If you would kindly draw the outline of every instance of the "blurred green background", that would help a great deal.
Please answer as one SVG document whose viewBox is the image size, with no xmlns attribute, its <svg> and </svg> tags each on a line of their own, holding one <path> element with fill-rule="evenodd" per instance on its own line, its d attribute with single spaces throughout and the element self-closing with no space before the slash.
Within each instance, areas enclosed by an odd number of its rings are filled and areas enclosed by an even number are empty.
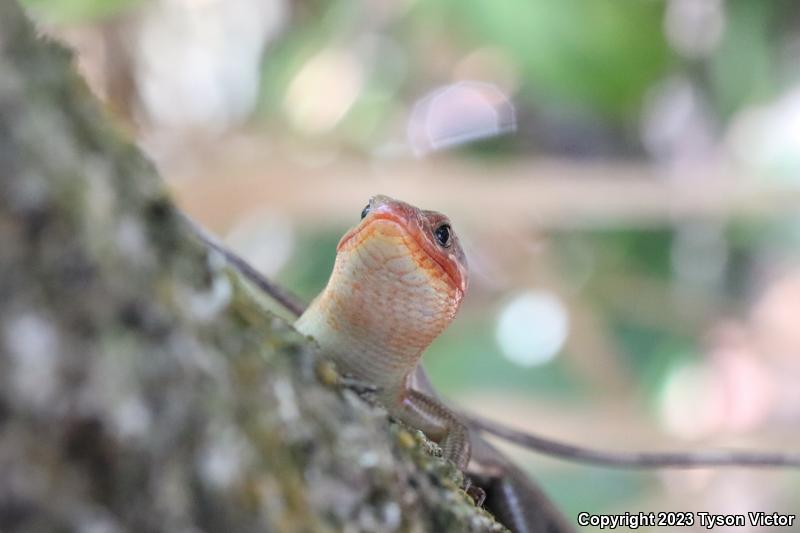
<svg viewBox="0 0 800 533">
<path fill-rule="evenodd" d="M 456 323 L 432 346 L 425 360 L 435 383 L 453 400 L 498 420 L 572 442 L 612 449 L 681 449 L 730 446 L 796 451 L 800 445 L 800 138 L 800 3 L 789 0 L 400 0 L 396 1 L 236 0 L 26 0 L 45 28 L 73 45 L 89 83 L 160 166 L 181 205 L 266 272 L 308 299 L 325 286 L 338 240 L 372 194 L 383 193 L 450 214 L 467 249 L 472 271 L 471 292 Z M 800 480 L 796 473 L 747 471 L 623 472 L 565 463 L 510 449 L 569 513 L 667 510 L 797 512 Z"/>
</svg>

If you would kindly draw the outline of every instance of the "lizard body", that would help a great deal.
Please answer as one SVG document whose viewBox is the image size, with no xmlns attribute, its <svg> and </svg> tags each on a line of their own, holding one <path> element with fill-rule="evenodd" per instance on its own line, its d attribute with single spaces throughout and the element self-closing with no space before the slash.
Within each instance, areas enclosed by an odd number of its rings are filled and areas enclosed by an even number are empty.
<svg viewBox="0 0 800 533">
<path fill-rule="evenodd" d="M 425 211 L 384 196 L 375 196 L 364 211 L 362 221 L 341 239 L 332 273 L 326 287 L 294 324 L 297 330 L 314 338 L 338 367 L 353 377 L 375 386 L 379 400 L 393 416 L 413 427 L 421 429 L 432 439 L 439 442 L 446 456 L 464 471 L 469 461 L 470 444 L 465 425 L 440 401 L 411 387 L 410 381 L 424 350 L 449 324 L 455 316 L 467 288 L 467 272 L 464 254 L 447 218 L 437 212 Z"/>
</svg>

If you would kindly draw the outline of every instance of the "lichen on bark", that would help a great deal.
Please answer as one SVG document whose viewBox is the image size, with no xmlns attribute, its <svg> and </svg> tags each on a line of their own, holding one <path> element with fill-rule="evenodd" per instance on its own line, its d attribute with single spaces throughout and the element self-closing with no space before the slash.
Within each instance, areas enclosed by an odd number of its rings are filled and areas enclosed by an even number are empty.
<svg viewBox="0 0 800 533">
<path fill-rule="evenodd" d="M 420 434 L 388 422 L 384 412 L 319 378 L 320 358 L 310 341 L 253 302 L 220 258 L 202 247 L 185 228 L 150 163 L 116 131 L 72 69 L 70 53 L 38 36 L 14 1 L 0 3 L 0 415 L 0 531 L 438 531 L 498 531 L 503 530 L 459 489 L 459 473 L 449 464 L 430 454 L 430 445 Z"/>
</svg>

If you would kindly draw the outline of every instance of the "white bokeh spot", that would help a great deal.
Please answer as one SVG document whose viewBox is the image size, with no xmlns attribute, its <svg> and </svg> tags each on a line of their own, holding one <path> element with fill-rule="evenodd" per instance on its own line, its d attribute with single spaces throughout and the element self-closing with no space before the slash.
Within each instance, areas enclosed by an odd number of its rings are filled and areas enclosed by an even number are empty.
<svg viewBox="0 0 800 533">
<path fill-rule="evenodd" d="M 496 338 L 504 356 L 510 361 L 521 366 L 534 366 L 546 363 L 554 358 L 564 346 L 569 330 L 569 315 L 561 299 L 551 292 L 542 290 L 531 290 L 518 295 L 509 302 L 500 313 L 496 331 Z"/>
</svg>

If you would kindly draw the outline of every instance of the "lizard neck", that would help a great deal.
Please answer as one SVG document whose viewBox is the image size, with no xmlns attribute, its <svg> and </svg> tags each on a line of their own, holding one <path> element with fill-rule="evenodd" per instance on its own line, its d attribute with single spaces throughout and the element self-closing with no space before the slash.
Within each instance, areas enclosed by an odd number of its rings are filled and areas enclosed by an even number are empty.
<svg viewBox="0 0 800 533">
<path fill-rule="evenodd" d="M 377 386 L 382 396 L 395 398 L 405 390 L 408 376 L 416 367 L 423 352 L 432 341 L 452 320 L 460 303 L 462 293 L 448 285 L 441 276 L 433 275 L 419 266 L 419 259 L 411 255 L 388 255 L 382 253 L 382 247 L 365 245 L 354 250 L 340 251 L 327 286 L 297 321 L 295 327 L 302 333 L 314 337 L 327 356 L 334 360 L 340 370 L 355 378 Z"/>
</svg>

